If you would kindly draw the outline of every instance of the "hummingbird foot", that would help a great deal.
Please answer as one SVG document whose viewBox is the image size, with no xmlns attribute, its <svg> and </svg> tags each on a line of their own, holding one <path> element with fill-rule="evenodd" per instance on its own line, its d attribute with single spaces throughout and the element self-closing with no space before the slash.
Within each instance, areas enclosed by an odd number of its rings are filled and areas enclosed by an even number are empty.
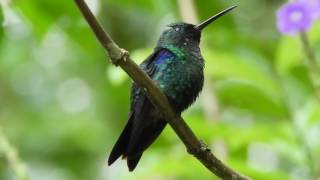
<svg viewBox="0 0 320 180">
<path fill-rule="evenodd" d="M 109 55 L 113 64 L 117 66 L 122 62 L 126 62 L 129 56 L 129 52 L 127 50 L 120 48 L 120 52 L 119 53 L 119 47 L 115 47 L 110 45 L 109 48 L 112 49 L 118 49 L 117 51 L 110 51 L 113 52 L 117 52 L 115 53 L 109 53 Z"/>
<path fill-rule="evenodd" d="M 129 56 L 129 52 L 126 50 L 122 48 L 120 49 L 121 51 L 121 58 L 119 59 L 121 59 L 125 62 L 126 62 Z"/>
<path fill-rule="evenodd" d="M 211 150 L 206 143 L 202 140 L 200 140 L 201 147 L 200 148 L 201 151 L 211 151 Z"/>
<path fill-rule="evenodd" d="M 118 66 L 121 61 L 126 62 L 129 56 L 129 52 L 126 50 L 122 48 L 120 48 L 120 52 L 121 51 L 119 55 L 115 60 L 113 63 L 117 66 Z"/>
<path fill-rule="evenodd" d="M 193 155 L 202 154 L 204 152 L 211 152 L 211 150 L 208 146 L 204 141 L 200 139 L 199 142 L 200 140 L 200 146 L 199 150 L 198 148 L 191 149 L 187 149 L 188 153 L 192 154 Z"/>
</svg>

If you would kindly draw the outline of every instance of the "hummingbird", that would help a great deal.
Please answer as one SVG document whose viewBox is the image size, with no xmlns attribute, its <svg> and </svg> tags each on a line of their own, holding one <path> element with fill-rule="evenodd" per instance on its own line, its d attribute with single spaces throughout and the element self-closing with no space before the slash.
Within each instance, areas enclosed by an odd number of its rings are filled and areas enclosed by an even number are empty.
<svg viewBox="0 0 320 180">
<path fill-rule="evenodd" d="M 204 75 L 204 60 L 201 54 L 199 44 L 202 30 L 214 21 L 228 12 L 237 7 L 232 6 L 211 17 L 198 25 L 189 24 L 184 22 L 170 24 L 166 30 L 162 33 L 152 54 L 144 61 L 139 65 L 142 69 L 158 86 L 168 99 L 170 104 L 175 112 L 180 115 L 185 110 L 195 101 L 203 87 Z M 143 153 L 157 138 L 168 123 L 162 114 L 152 103 L 148 98 L 144 89 L 133 82 L 131 90 L 130 104 L 131 106 L 128 121 L 126 125 L 111 152 L 108 161 L 109 166 L 121 156 L 127 160 L 127 164 L 129 171 L 133 171 L 136 167 Z"/>
</svg>

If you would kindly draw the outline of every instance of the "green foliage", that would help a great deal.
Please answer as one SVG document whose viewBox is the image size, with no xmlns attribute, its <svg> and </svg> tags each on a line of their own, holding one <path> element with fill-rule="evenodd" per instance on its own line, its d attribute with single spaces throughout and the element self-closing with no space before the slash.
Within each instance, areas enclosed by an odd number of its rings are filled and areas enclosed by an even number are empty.
<svg viewBox="0 0 320 180">
<path fill-rule="evenodd" d="M 15 0 L 10 2 L 8 6 L 0 6 L 0 126 L 26 167 L 27 173 L 30 179 L 56 179 L 67 180 L 106 179 L 110 180 L 127 179 L 215 179 L 196 159 L 188 155 L 184 147 L 170 127 L 167 127 L 159 139 L 146 152 L 134 173 L 127 172 L 125 161 L 119 161 L 111 167 L 107 167 L 106 158 L 126 122 L 129 108 L 130 79 L 121 70 L 111 66 L 107 57 L 80 14 L 73 1 L 61 1 Z M 280 2 L 264 0 L 257 2 L 250 0 L 231 14 L 215 23 L 202 34 L 202 53 L 206 61 L 206 80 L 213 80 L 210 92 L 216 95 L 219 105 L 219 117 L 206 117 L 205 109 L 206 101 L 214 101 L 202 94 L 195 104 L 183 114 L 188 123 L 199 137 L 209 144 L 210 148 L 225 162 L 238 171 L 255 179 L 311 179 L 319 176 L 320 166 L 318 161 L 320 153 L 320 103 L 314 96 L 315 90 L 309 77 L 309 72 L 305 65 L 305 57 L 298 37 L 280 37 L 275 28 L 274 13 Z M 176 2 L 167 0 L 163 1 L 130 0 L 108 1 L 100 0 L 97 6 L 90 5 L 106 29 L 120 46 L 130 50 L 131 57 L 141 63 L 152 51 L 158 36 L 166 24 L 177 21 L 180 17 Z M 204 19 L 231 4 L 222 0 L 217 1 L 194 1 L 200 19 Z M 8 164 L 3 153 L 0 153 L 0 179 L 14 179 L 15 173 Z M 316 24 L 308 35 L 315 50 L 320 49 L 320 24 Z M 2 27 L 3 20 L 9 23 Z M 320 52 L 316 51 L 319 60 Z M 8 18 L 5 13 L 11 14 Z"/>
<path fill-rule="evenodd" d="M 72 25 L 72 21 L 74 21 L 80 17 L 78 12 L 74 5 L 73 1 L 32 1 L 31 3 L 27 1 L 23 1 L 15 1 L 12 5 L 18 8 L 23 14 L 28 22 L 31 23 L 34 33 L 40 37 L 45 34 L 48 30 L 53 24 L 58 23 L 58 24 L 63 23 L 64 26 L 68 26 Z"/>
</svg>

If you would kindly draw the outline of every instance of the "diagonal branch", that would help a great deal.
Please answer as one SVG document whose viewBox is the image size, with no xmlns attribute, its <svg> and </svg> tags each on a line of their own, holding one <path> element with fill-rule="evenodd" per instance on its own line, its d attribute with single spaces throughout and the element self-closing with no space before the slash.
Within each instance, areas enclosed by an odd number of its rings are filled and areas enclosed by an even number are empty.
<svg viewBox="0 0 320 180">
<path fill-rule="evenodd" d="M 242 176 L 225 165 L 211 153 L 211 151 L 201 142 L 198 139 L 189 127 L 181 117 L 181 116 L 176 114 L 169 103 L 166 97 L 148 75 L 141 70 L 137 64 L 128 56 L 128 52 L 120 48 L 114 43 L 112 39 L 103 29 L 89 9 L 86 3 L 82 0 L 75 0 L 75 2 L 85 18 L 98 39 L 108 53 L 113 64 L 121 67 L 137 84 L 145 89 L 147 93 L 148 97 L 151 101 L 163 114 L 166 118 L 168 122 L 175 132 L 183 142 L 186 147 L 188 152 L 193 155 L 205 166 L 212 172 L 216 175 L 222 179 L 248 180 L 248 178 Z"/>
</svg>

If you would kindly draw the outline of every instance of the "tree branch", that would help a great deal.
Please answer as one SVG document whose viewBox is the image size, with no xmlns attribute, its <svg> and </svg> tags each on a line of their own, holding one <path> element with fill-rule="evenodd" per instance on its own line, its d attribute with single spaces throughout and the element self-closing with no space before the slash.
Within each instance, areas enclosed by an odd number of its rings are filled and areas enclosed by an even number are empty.
<svg viewBox="0 0 320 180">
<path fill-rule="evenodd" d="M 166 97 L 148 75 L 141 70 L 138 65 L 133 62 L 133 61 L 128 55 L 127 51 L 120 48 L 115 44 L 110 36 L 105 32 L 92 13 L 89 9 L 86 3 L 82 0 L 75 0 L 75 2 L 79 8 L 85 18 L 98 39 L 108 53 L 111 59 L 112 63 L 122 68 L 137 84 L 145 89 L 148 97 L 153 104 L 161 111 L 166 118 L 168 122 L 175 132 L 183 142 L 186 147 L 188 152 L 196 157 L 205 166 L 212 172 L 216 175 L 222 179 L 248 180 L 248 178 L 242 176 L 225 165 L 211 153 L 211 151 L 204 144 L 200 142 L 192 131 L 181 117 L 175 113 Z"/>
</svg>

